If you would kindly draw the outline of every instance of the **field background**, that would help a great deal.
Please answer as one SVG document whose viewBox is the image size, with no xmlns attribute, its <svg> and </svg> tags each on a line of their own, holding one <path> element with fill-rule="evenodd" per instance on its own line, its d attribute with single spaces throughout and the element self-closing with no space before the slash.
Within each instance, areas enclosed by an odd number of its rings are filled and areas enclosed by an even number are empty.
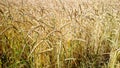
<svg viewBox="0 0 120 68">
<path fill-rule="evenodd" d="M 0 0 L 0 68 L 120 68 L 120 0 L 17 0 Z"/>
</svg>

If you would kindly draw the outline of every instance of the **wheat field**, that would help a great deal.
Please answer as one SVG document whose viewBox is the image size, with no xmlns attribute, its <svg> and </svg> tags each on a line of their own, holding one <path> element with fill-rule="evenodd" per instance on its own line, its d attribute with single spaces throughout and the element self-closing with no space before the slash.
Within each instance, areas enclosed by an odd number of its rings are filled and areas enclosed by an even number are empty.
<svg viewBox="0 0 120 68">
<path fill-rule="evenodd" d="M 0 0 L 0 68 L 120 68 L 120 0 L 17 0 Z"/>
</svg>

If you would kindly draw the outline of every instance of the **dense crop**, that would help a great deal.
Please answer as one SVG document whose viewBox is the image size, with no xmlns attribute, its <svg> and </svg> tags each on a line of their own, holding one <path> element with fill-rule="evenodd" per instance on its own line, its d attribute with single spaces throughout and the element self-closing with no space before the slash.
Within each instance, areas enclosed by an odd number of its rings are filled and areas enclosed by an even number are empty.
<svg viewBox="0 0 120 68">
<path fill-rule="evenodd" d="M 0 67 L 3 68 L 120 68 L 120 1 L 118 0 L 64 0 L 17 0 L 0 0 Z"/>
</svg>

